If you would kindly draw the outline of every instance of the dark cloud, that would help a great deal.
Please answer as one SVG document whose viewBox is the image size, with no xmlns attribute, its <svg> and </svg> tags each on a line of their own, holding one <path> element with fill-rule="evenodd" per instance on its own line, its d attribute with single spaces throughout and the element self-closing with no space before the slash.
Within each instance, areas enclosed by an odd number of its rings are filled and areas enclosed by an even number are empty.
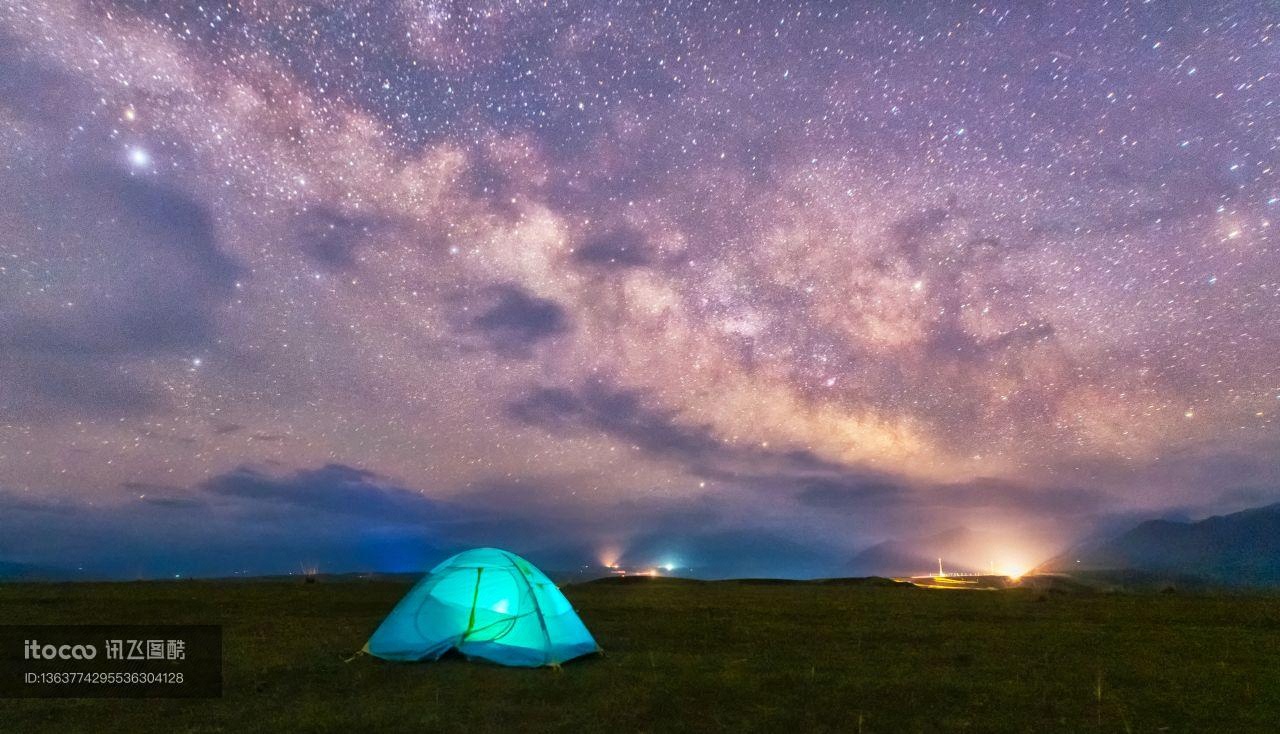
<svg viewBox="0 0 1280 734">
<path fill-rule="evenodd" d="M 135 492 L 156 492 L 171 493 L 179 490 L 178 488 L 171 485 L 150 482 L 136 481 L 128 481 L 120 483 L 120 488 Z"/>
<path fill-rule="evenodd" d="M 185 510 L 206 507 L 207 504 L 197 499 L 187 497 L 147 496 L 141 500 L 149 505 L 159 507 Z"/>
<path fill-rule="evenodd" d="M 189 490 L 168 485 L 145 482 L 124 482 L 119 486 L 124 489 L 137 494 L 137 499 L 148 506 L 178 510 L 191 510 L 199 508 L 206 508 L 210 505 L 204 498 Z"/>
<path fill-rule="evenodd" d="M 641 232 L 627 228 L 619 228 L 591 236 L 579 247 L 574 252 L 574 259 L 581 263 L 604 268 L 625 268 L 647 266 L 653 261 Z"/>
<path fill-rule="evenodd" d="M 506 413 L 519 422 L 558 431 L 574 428 L 585 414 L 585 404 L 576 393 L 566 388 L 535 388 L 526 395 L 508 404 Z"/>
<path fill-rule="evenodd" d="M 1047 322 L 1038 322 L 1022 324 L 1004 333 L 991 337 L 983 338 L 968 332 L 956 318 L 940 321 L 927 343 L 927 350 L 931 356 L 972 363 L 1000 358 L 1009 351 L 1050 341 L 1055 336 L 1055 328 Z"/>
<path fill-rule="evenodd" d="M 81 501 L 31 502 L 0 491 L 0 562 L 34 563 L 67 572 L 59 577 L 128 579 L 153 577 L 258 575 L 296 573 L 305 568 L 317 568 L 323 572 L 382 571 L 421 571 L 445 555 L 434 543 L 439 533 L 418 517 L 402 522 L 372 522 L 364 515 L 349 516 L 314 510 L 297 504 L 259 502 L 231 496 L 214 496 L 207 502 L 196 496 L 145 497 L 132 502 L 87 504 Z"/>
<path fill-rule="evenodd" d="M 327 207 L 316 207 L 299 213 L 296 238 L 303 252 L 321 265 L 334 270 L 347 270 L 356 266 L 358 250 L 371 243 L 371 239 L 391 225 L 386 220 L 378 217 L 348 215 Z"/>
<path fill-rule="evenodd" d="M 536 388 L 527 395 L 509 404 L 507 413 L 519 422 L 561 432 L 586 430 L 601 433 L 634 445 L 654 455 L 675 458 L 690 462 L 703 462 L 731 449 L 713 435 L 708 425 L 687 426 L 679 423 L 675 414 L 646 406 L 640 392 L 614 386 L 603 380 L 587 382 L 579 391 L 562 388 Z"/>
<path fill-rule="evenodd" d="M 16 493 L 0 488 L 0 508 L 6 512 L 0 512 L 0 518 L 4 517 L 6 513 L 28 513 L 36 515 L 75 515 L 87 510 L 86 504 L 80 501 L 63 498 L 33 497 L 24 493 Z"/>
<path fill-rule="evenodd" d="M 839 510 L 878 509 L 901 501 L 904 488 L 899 484 L 878 478 L 850 474 L 842 476 L 833 476 L 793 479 L 792 482 L 802 485 L 795 497 L 799 502 L 812 507 Z"/>
<path fill-rule="evenodd" d="M 531 357 L 534 347 L 540 343 L 566 333 L 571 328 L 565 309 L 553 300 L 537 297 L 515 284 L 505 284 L 488 288 L 483 295 L 480 315 L 471 320 L 464 328 L 464 332 L 478 336 L 488 348 L 503 356 L 524 359 Z"/>
<path fill-rule="evenodd" d="M 398 487 L 372 472 L 339 464 L 330 464 L 317 469 L 304 469 L 283 477 L 268 474 L 246 467 L 212 478 L 199 486 L 201 490 L 219 496 L 295 505 L 318 511 L 399 521 L 411 519 L 440 521 L 450 517 L 453 513 L 442 504 L 428 498 L 421 493 Z"/>
<path fill-rule="evenodd" d="M 922 266 L 928 249 L 943 231 L 951 215 L 954 202 L 949 200 L 948 206 L 928 208 L 901 218 L 891 226 L 890 232 L 895 252 L 904 257 L 911 263 L 918 267 Z"/>
<path fill-rule="evenodd" d="M 9 388 L 0 392 L 0 412 L 37 413 L 44 407 L 97 414 L 147 412 L 161 400 L 153 388 L 127 368 L 129 360 L 169 354 L 188 358 L 192 349 L 208 347 L 214 338 L 216 309 L 226 301 L 243 269 L 219 248 L 211 215 L 205 207 L 178 189 L 107 167 L 97 166 L 54 175 L 31 173 L 20 188 L 14 180 L 0 181 L 0 187 L 14 192 L 14 204 L 28 219 L 28 230 L 7 237 L 31 236 L 29 257 L 59 275 L 61 296 L 34 307 L 0 296 L 0 370 Z"/>
<path fill-rule="evenodd" d="M 50 129 L 68 133 L 74 126 L 72 122 L 89 93 L 83 80 L 39 62 L 23 52 L 24 43 L 0 28 L 0 64 L 6 73 L 0 74 L 0 108 L 12 112 L 23 121 L 37 123 Z"/>
<path fill-rule="evenodd" d="M 229 294 L 242 269 L 218 247 L 209 210 L 178 189 L 106 167 L 71 172 L 24 202 L 50 250 L 78 250 L 80 259 L 56 263 L 71 281 L 64 291 L 70 294 L 62 309 L 0 310 L 0 346 L 17 352 L 73 357 L 97 355 L 148 354 L 207 343 L 214 327 L 212 309 Z"/>
<path fill-rule="evenodd" d="M 162 406 L 162 400 L 149 384 L 123 372 L 105 360 L 97 367 L 54 355 L 29 353 L 14 349 L 0 363 L 0 416 L 18 416 L 36 418 L 53 414 L 136 415 L 148 413 Z"/>
</svg>

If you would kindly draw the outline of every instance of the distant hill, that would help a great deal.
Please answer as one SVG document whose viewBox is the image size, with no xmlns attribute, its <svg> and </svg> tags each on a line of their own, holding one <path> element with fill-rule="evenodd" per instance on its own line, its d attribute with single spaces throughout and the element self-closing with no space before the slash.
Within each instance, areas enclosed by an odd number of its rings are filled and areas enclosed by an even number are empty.
<svg viewBox="0 0 1280 734">
<path fill-rule="evenodd" d="M 670 565 L 662 570 L 663 574 L 702 579 L 733 579 L 751 577 L 792 578 L 812 578 L 840 573 L 841 552 L 814 542 L 800 542 L 764 529 L 745 528 L 691 532 L 653 532 L 629 538 L 616 557 L 608 560 L 633 571 Z M 533 550 L 523 555 L 559 582 L 583 582 L 607 573 L 596 545 L 569 544 Z"/>
<path fill-rule="evenodd" d="M 664 576 L 629 575 L 627 576 L 609 576 L 587 581 L 582 585 L 609 586 L 632 586 L 639 585 L 672 586 L 700 585 L 717 587 L 736 586 L 843 586 L 876 588 L 905 587 L 910 588 L 913 584 L 882 577 L 867 577 L 859 578 L 849 577 L 813 579 L 767 578 L 745 578 L 706 580 Z"/>
<path fill-rule="evenodd" d="M 1175 577 L 1196 577 L 1224 584 L 1249 586 L 1280 585 L 1280 503 L 1192 522 L 1161 520 L 1146 521 L 1115 537 L 1082 545 L 1043 564 L 1039 570 L 1061 572 L 1132 570 Z"/>
<path fill-rule="evenodd" d="M 847 562 L 842 571 L 852 576 L 903 576 L 929 574 L 937 571 L 939 558 L 943 559 L 945 570 L 949 572 L 976 572 L 982 569 L 963 566 L 950 559 L 980 557 L 982 548 L 991 546 L 992 540 L 983 534 L 963 527 L 957 527 L 926 537 L 889 540 L 864 549 Z"/>
<path fill-rule="evenodd" d="M 64 581 L 80 579 L 85 576 L 70 570 L 55 567 L 5 561 L 0 561 L 0 582 L 7 581 Z"/>
</svg>

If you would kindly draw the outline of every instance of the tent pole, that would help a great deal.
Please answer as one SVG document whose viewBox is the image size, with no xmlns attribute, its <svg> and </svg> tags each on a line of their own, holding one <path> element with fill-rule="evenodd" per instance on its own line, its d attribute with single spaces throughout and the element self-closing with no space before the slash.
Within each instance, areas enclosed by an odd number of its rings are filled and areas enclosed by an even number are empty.
<svg viewBox="0 0 1280 734">
<path fill-rule="evenodd" d="M 478 597 L 479 589 L 483 568 L 476 568 L 476 580 L 467 627 L 462 637 L 464 641 L 474 628 L 476 613 L 476 606 L 478 602 Z"/>
</svg>

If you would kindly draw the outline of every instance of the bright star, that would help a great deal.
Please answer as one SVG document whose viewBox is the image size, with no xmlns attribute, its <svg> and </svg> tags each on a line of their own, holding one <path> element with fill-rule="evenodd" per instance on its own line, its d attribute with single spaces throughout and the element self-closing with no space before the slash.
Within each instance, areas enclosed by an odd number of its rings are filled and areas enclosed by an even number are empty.
<svg viewBox="0 0 1280 734">
<path fill-rule="evenodd" d="M 151 155 L 144 149 L 140 147 L 132 147 L 127 152 L 129 163 L 136 168 L 146 168 L 150 166 L 152 162 Z"/>
</svg>

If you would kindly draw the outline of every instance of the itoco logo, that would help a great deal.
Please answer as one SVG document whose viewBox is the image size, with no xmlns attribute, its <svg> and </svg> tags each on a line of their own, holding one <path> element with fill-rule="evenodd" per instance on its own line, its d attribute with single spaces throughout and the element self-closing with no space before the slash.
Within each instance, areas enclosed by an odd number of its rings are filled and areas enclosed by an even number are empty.
<svg viewBox="0 0 1280 734">
<path fill-rule="evenodd" d="M 24 649 L 24 659 L 33 660 L 93 660 L 97 654 L 96 648 L 92 645 L 41 645 L 35 640 L 25 640 Z"/>
</svg>

